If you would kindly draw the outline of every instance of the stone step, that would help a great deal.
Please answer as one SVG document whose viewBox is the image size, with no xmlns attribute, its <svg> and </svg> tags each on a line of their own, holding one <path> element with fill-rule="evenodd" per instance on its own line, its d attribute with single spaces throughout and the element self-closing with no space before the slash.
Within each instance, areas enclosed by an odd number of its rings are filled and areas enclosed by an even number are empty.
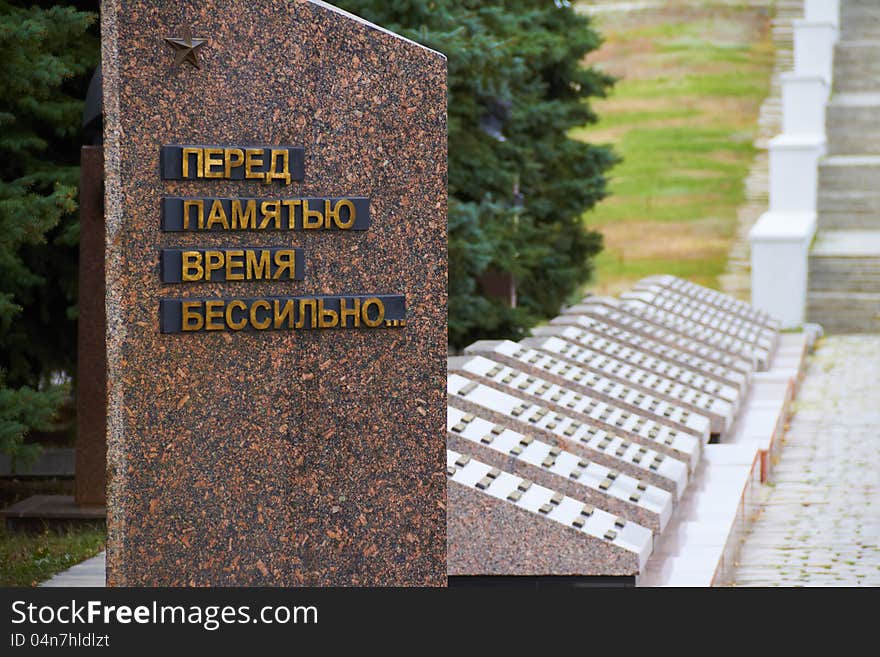
<svg viewBox="0 0 880 657">
<path fill-rule="evenodd" d="M 862 192 L 877 191 L 880 187 L 880 154 L 876 155 L 840 155 L 823 158 L 819 164 L 819 191 L 844 192 Z"/>
<path fill-rule="evenodd" d="M 851 258 L 880 258 L 880 231 L 824 231 L 818 233 L 810 253 L 810 257 Z"/>
<path fill-rule="evenodd" d="M 809 256 L 809 288 L 807 308 L 808 321 L 820 323 L 828 333 L 851 333 L 874 332 L 880 330 L 880 231 L 820 231 Z"/>
<path fill-rule="evenodd" d="M 839 191 L 820 188 L 818 198 L 818 209 L 820 213 L 847 213 L 873 215 L 880 214 L 880 189 L 872 191 Z"/>
<path fill-rule="evenodd" d="M 880 154 L 880 93 L 868 93 L 864 94 L 836 94 L 827 107 L 826 120 L 828 139 L 828 155 L 839 155 Z"/>
<path fill-rule="evenodd" d="M 828 334 L 858 333 L 880 333 L 880 293 L 826 292 L 810 292 L 808 294 L 807 307 L 807 317 L 809 322 L 819 323 Z"/>
<path fill-rule="evenodd" d="M 875 0 L 844 0 L 841 4 L 841 41 L 860 40 L 869 40 L 880 39 L 880 3 Z"/>
<path fill-rule="evenodd" d="M 817 236 L 809 257 L 809 278 L 808 287 L 810 292 L 833 293 L 880 293 L 880 231 L 820 231 Z"/>
<path fill-rule="evenodd" d="M 854 93 L 877 92 L 880 88 L 880 39 L 869 41 L 843 41 L 838 43 L 835 49 L 834 72 L 834 91 L 841 93 Z"/>
<path fill-rule="evenodd" d="M 810 256 L 809 261 L 809 280 L 808 284 L 810 292 L 875 292 L 880 289 L 880 257 L 868 258 L 835 258 Z"/>
<path fill-rule="evenodd" d="M 822 159 L 819 166 L 818 223 L 819 230 L 880 230 L 880 155 L 864 156 L 833 156 Z"/>
<path fill-rule="evenodd" d="M 823 231 L 848 230 L 880 230 L 880 192 L 832 192 L 820 190 L 818 201 L 818 230 Z"/>
</svg>

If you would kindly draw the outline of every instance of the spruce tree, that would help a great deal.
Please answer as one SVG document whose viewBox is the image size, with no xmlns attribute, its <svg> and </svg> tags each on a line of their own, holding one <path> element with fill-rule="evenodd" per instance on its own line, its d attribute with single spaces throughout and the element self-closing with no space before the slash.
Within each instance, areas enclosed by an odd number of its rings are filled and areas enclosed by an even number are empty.
<svg viewBox="0 0 880 657">
<path fill-rule="evenodd" d="M 77 218 L 78 146 L 82 106 L 82 82 L 98 61 L 99 41 L 89 29 L 97 15 L 68 6 L 0 0 L 0 209 L 0 450 L 21 459 L 34 451 L 22 445 L 28 431 L 47 427 L 68 390 L 61 383 L 75 368 L 75 318 L 78 224 Z"/>
<path fill-rule="evenodd" d="M 554 315 L 591 273 L 591 258 L 601 250 L 601 237 L 584 226 L 583 213 L 606 195 L 605 172 L 617 161 L 611 150 L 569 139 L 569 130 L 596 121 L 588 98 L 605 95 L 613 81 L 607 76 L 583 65 L 584 57 L 599 46 L 601 40 L 586 17 L 576 13 L 567 0 L 344 0 L 338 1 L 345 9 L 447 54 L 449 78 L 449 338 L 453 346 L 464 346 L 476 338 L 517 337 L 538 321 Z M 482 294 L 477 281 L 486 271 L 512 272 L 517 280 L 518 305 L 515 310 Z M 524 198 L 520 204 L 514 196 L 516 186 Z"/>
</svg>

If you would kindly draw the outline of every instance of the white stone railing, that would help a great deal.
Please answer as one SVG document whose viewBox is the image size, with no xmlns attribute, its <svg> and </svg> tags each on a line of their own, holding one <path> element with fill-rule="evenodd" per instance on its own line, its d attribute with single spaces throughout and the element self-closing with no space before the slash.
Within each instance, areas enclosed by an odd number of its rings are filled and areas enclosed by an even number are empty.
<svg viewBox="0 0 880 657">
<path fill-rule="evenodd" d="M 807 295 L 808 252 L 817 227 L 818 165 L 826 150 L 826 132 L 825 113 L 831 90 L 834 50 L 839 28 L 839 0 L 805 0 L 805 19 L 794 21 L 794 71 L 782 75 L 783 132 L 771 141 L 769 147 L 769 207 L 750 231 L 751 255 L 751 297 L 753 305 L 780 318 L 784 327 L 797 327 L 804 323 Z"/>
</svg>

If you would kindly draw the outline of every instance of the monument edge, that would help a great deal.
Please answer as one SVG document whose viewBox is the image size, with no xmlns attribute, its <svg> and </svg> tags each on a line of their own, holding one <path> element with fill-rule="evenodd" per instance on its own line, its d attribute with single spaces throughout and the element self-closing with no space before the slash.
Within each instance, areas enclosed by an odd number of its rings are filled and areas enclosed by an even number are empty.
<svg viewBox="0 0 880 657">
<path fill-rule="evenodd" d="M 439 56 L 445 62 L 448 60 L 445 54 L 401 35 L 389 29 L 383 27 L 322 0 L 305 0 L 305 1 L 322 9 L 340 14 L 355 21 L 359 24 L 367 28 L 380 32 L 404 42 L 412 45 L 432 55 Z"/>
<path fill-rule="evenodd" d="M 113 300 L 125 298 L 124 281 L 119 277 L 107 274 L 123 271 L 124 257 L 120 249 L 116 247 L 122 223 L 121 171 L 119 145 L 120 117 L 119 93 L 118 28 L 117 19 L 121 0 L 101 0 L 101 13 L 103 96 L 104 128 L 105 284 L 107 372 L 107 492 L 107 557 L 106 582 L 108 586 L 125 585 L 124 548 L 121 544 L 125 536 L 121 499 L 120 480 L 116 473 L 124 473 L 125 453 L 120 443 L 124 426 L 121 415 L 123 404 L 123 387 L 113 384 L 118 380 L 120 359 L 125 330 L 120 304 Z"/>
</svg>

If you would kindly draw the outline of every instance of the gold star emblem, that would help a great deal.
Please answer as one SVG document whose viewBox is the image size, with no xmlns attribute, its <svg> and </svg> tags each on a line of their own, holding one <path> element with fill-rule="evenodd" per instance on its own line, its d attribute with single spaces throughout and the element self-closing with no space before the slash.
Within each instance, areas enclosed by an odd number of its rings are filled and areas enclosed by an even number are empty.
<svg viewBox="0 0 880 657">
<path fill-rule="evenodd" d="M 175 48 L 175 59 L 172 68 L 178 68 L 182 63 L 187 62 L 196 68 L 201 68 L 198 56 L 198 51 L 207 43 L 207 39 L 193 38 L 190 27 L 185 27 L 183 38 L 173 37 L 166 37 L 164 40 Z"/>
</svg>

